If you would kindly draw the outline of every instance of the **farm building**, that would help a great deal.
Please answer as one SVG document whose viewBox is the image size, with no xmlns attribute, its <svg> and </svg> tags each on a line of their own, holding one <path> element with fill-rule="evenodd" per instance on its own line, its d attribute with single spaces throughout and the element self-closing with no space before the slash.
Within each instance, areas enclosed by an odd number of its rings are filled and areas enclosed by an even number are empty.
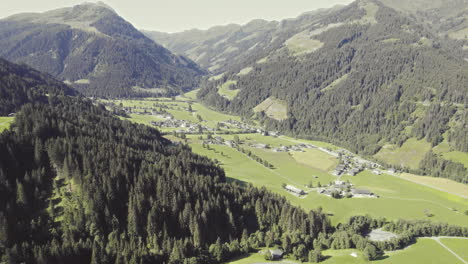
<svg viewBox="0 0 468 264">
<path fill-rule="evenodd" d="M 276 260 L 281 259 L 284 253 L 282 250 L 278 249 L 269 249 L 271 255 L 273 260 Z"/>
<path fill-rule="evenodd" d="M 348 175 L 353 176 L 357 175 L 361 170 L 360 168 L 353 168 L 349 170 L 348 171 Z"/>
<path fill-rule="evenodd" d="M 377 198 L 378 196 L 373 193 L 369 190 L 361 189 L 353 189 L 352 188 L 351 193 L 353 196 L 353 197 L 362 198 Z"/>
<path fill-rule="evenodd" d="M 343 172 L 345 169 L 345 165 L 343 164 L 339 164 L 335 169 L 332 174 L 336 176 L 340 176 Z"/>
<path fill-rule="evenodd" d="M 375 169 L 371 171 L 373 172 L 372 173 L 377 175 L 381 175 L 383 173 L 379 170 Z"/>
<path fill-rule="evenodd" d="M 298 188 L 291 185 L 286 185 L 285 188 L 286 190 L 298 195 L 305 195 L 306 193 L 302 190 Z"/>
<path fill-rule="evenodd" d="M 15 113 L 12 113 L 8 114 L 8 117 L 14 117 L 15 115 Z"/>
<path fill-rule="evenodd" d="M 226 142 L 225 140 L 225 145 L 226 145 L 230 147 L 235 147 L 236 145 L 233 141 L 229 140 L 227 140 Z"/>
<path fill-rule="evenodd" d="M 260 143 L 256 144 L 253 144 L 252 147 L 255 148 L 262 149 L 266 149 L 268 146 L 265 144 Z"/>
</svg>

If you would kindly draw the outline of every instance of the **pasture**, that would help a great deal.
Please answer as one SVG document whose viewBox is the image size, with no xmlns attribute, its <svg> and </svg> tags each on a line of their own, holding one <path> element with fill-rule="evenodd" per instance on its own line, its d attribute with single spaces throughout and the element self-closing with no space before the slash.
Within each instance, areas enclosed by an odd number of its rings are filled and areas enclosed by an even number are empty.
<svg viewBox="0 0 468 264">
<path fill-rule="evenodd" d="M 314 209 L 320 206 L 329 214 L 333 223 L 346 221 L 350 216 L 367 214 L 377 217 L 382 216 L 391 219 L 405 218 L 410 219 L 428 219 L 434 221 L 441 221 L 461 225 L 468 225 L 468 217 L 461 212 L 468 209 L 468 200 L 461 197 L 385 174 L 378 176 L 365 170 L 356 176 L 342 176 L 340 180 L 348 180 L 358 188 L 369 189 L 381 197 L 379 198 L 351 198 L 335 199 L 319 194 L 314 190 L 310 190 L 304 186 L 311 182 L 315 186 L 328 183 L 337 179 L 326 171 L 322 162 L 304 164 L 297 161 L 294 156 L 284 152 L 277 153 L 267 149 L 255 149 L 245 145 L 242 147 L 251 151 L 256 155 L 274 165 L 274 169 L 269 169 L 234 149 L 223 145 L 213 145 L 211 151 L 201 147 L 201 143 L 192 137 L 191 146 L 195 152 L 220 161 L 221 166 L 225 169 L 228 177 L 234 180 L 251 183 L 255 186 L 260 187 L 264 186 L 274 192 L 284 195 L 294 204 L 307 210 Z M 254 141 L 277 146 L 285 143 L 285 139 L 246 134 L 238 136 L 245 144 Z M 282 183 L 290 184 L 309 192 L 305 197 L 299 197 L 295 196 L 282 189 Z M 330 160 L 334 158 L 323 152 L 315 152 L 315 157 L 319 160 Z M 429 211 L 433 216 L 428 218 L 424 211 Z M 228 135 L 223 137 L 229 139 L 234 136 Z"/>
<path fill-rule="evenodd" d="M 240 89 L 232 89 L 233 86 L 237 84 L 237 81 L 236 81 L 231 80 L 227 81 L 219 87 L 218 92 L 220 95 L 230 100 L 234 99 L 237 95 L 239 93 Z"/>
<path fill-rule="evenodd" d="M 427 152 L 429 152 L 431 148 L 431 144 L 426 141 L 425 139 L 419 140 L 415 138 L 410 138 L 400 147 L 395 146 L 391 145 L 385 146 L 376 154 L 374 156 L 375 158 L 384 162 L 388 164 L 394 165 L 405 166 L 414 169 L 418 169 L 420 161 L 423 159 Z"/>
<path fill-rule="evenodd" d="M 375 264 L 398 264 L 407 263 L 416 264 L 439 263 L 462 264 L 464 263 L 456 257 L 449 251 L 439 244 L 436 240 L 428 238 L 419 238 L 416 243 L 402 250 L 386 252 L 380 259 L 372 261 L 367 261 L 359 250 L 354 249 L 338 250 L 325 250 L 321 253 L 327 258 L 321 263 L 326 264 L 366 264 L 370 263 Z M 441 238 L 440 241 L 447 246 L 459 256 L 466 260 L 468 256 L 466 249 L 468 245 L 468 239 L 448 238 Z M 254 264 L 267 263 L 262 255 L 258 253 L 251 253 L 242 258 L 226 263 L 229 264 Z M 282 261 L 277 261 L 273 263 L 287 263 L 291 264 L 300 262 L 286 258 Z"/>
<path fill-rule="evenodd" d="M 467 262 L 468 262 L 468 238 L 440 238 L 439 241 L 456 253 L 456 254 Z"/>
<path fill-rule="evenodd" d="M 13 122 L 14 118 L 15 117 L 0 117 L 0 132 L 1 132 L 6 129 L 9 129 L 11 123 Z"/>
</svg>

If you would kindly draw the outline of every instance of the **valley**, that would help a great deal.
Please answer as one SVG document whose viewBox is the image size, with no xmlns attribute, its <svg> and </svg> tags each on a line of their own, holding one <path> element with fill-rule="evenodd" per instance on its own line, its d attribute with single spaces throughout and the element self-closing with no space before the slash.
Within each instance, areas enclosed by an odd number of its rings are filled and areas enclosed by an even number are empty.
<svg viewBox="0 0 468 264">
<path fill-rule="evenodd" d="M 49 0 L 48 11 L 17 1 L 8 5 L 17 9 L 0 9 L 0 264 L 36 263 L 41 264 L 288 264 L 311 263 L 340 264 L 428 264 L 468 264 L 468 0 L 365 0 L 327 1 L 328 8 L 317 9 L 317 1 L 305 1 L 311 7 L 271 0 L 261 8 L 252 8 L 261 1 L 245 3 L 238 1 L 228 10 L 201 2 L 173 6 L 144 0 L 108 4 L 71 0 L 69 8 Z M 267 17 L 270 7 L 282 14 L 279 18 Z M 236 19 L 229 15 L 244 16 L 242 24 Z"/>
<path fill-rule="evenodd" d="M 172 141 L 189 145 L 194 152 L 212 159 L 224 169 L 229 181 L 243 185 L 250 184 L 260 188 L 264 187 L 287 198 L 294 205 L 299 206 L 307 211 L 321 207 L 334 224 L 346 222 L 351 216 L 362 215 L 392 219 L 422 219 L 438 222 L 447 222 L 458 225 L 468 226 L 468 186 L 446 179 L 419 176 L 407 173 L 393 173 L 382 167 L 376 169 L 382 174 L 376 175 L 372 169 L 366 169 L 353 176 L 348 175 L 334 176 L 333 171 L 340 161 L 336 154 L 342 149 L 330 143 L 297 139 L 282 135 L 269 135 L 258 122 L 215 111 L 196 101 L 196 90 L 187 94 L 171 98 L 144 98 L 136 100 L 109 100 L 103 101 L 112 112 L 114 108 L 127 110 L 129 116 L 119 118 L 152 126 L 154 122 L 164 120 L 159 116 L 151 113 L 163 109 L 170 119 L 190 122 L 195 129 L 191 131 L 190 126 L 173 128 L 158 127 L 166 137 Z M 387 253 L 384 258 L 372 263 L 397 263 L 402 258 L 414 259 L 418 263 L 424 263 L 426 249 L 432 248 L 449 256 L 441 247 L 426 239 L 421 239 L 408 249 Z M 356 188 L 369 190 L 376 194 L 379 198 L 345 198 L 336 199 L 317 192 L 320 188 L 338 180 L 352 183 Z M 362 258 L 349 256 L 351 250 L 327 250 L 322 253 L 331 257 L 323 263 L 367 263 Z M 260 263 L 263 255 L 253 254 L 249 257 L 231 263 Z M 285 189 L 284 185 L 294 186 L 304 191 L 306 195 L 297 195 Z M 293 146 L 310 145 L 314 148 L 301 148 Z M 253 154 L 249 155 L 238 149 L 243 149 Z M 191 112 L 181 110 L 191 108 Z M 260 158 L 260 162 L 252 157 Z M 206 129 L 199 130 L 198 126 Z"/>
</svg>

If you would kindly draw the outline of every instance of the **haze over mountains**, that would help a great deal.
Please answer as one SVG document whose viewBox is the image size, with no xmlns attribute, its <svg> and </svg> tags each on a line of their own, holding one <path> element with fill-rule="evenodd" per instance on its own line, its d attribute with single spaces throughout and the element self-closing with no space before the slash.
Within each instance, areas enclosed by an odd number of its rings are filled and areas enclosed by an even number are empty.
<svg viewBox="0 0 468 264">
<path fill-rule="evenodd" d="M 192 89 L 197 85 L 199 76 L 205 72 L 194 63 L 185 57 L 175 55 L 166 49 L 147 38 L 130 24 L 107 6 L 99 4 L 86 3 L 69 8 L 58 9 L 43 13 L 32 13 L 16 15 L 0 20 L 0 56 L 12 61 L 20 63 L 25 63 L 37 69 L 51 74 L 89 95 L 108 96 L 126 96 L 142 94 L 175 94 Z"/>
</svg>

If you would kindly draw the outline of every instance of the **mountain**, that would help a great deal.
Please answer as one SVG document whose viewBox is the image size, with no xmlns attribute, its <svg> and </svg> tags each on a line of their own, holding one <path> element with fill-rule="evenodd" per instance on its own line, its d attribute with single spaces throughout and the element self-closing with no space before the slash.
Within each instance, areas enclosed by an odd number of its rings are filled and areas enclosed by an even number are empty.
<svg viewBox="0 0 468 264">
<path fill-rule="evenodd" d="M 275 41 L 277 35 L 286 32 L 290 30 L 289 25 L 295 21 L 300 21 L 302 25 L 313 23 L 333 11 L 342 8 L 336 5 L 333 9 L 321 9 L 311 12 L 306 13 L 295 19 L 287 20 L 279 22 L 275 21 L 267 21 L 259 19 L 252 21 L 245 25 L 232 24 L 224 26 L 216 26 L 206 30 L 198 30 L 196 29 L 172 34 L 153 31 L 143 31 L 143 33 L 155 41 L 163 45 L 174 53 L 185 55 L 197 63 L 204 68 L 214 73 L 219 73 L 224 71 L 232 64 L 252 56 L 269 48 L 271 43 Z"/>
<path fill-rule="evenodd" d="M 464 41 L 442 37 L 432 31 L 427 25 L 376 0 L 359 0 L 349 5 L 312 20 L 297 19 L 280 22 L 287 30 L 278 32 L 268 46 L 250 56 L 229 64 L 222 74 L 205 81 L 198 96 L 204 103 L 221 110 L 249 117 L 254 116 L 270 129 L 299 137 L 323 140 L 335 143 L 366 155 L 373 155 L 388 145 L 399 147 L 410 138 L 424 139 L 435 147 L 443 142 L 448 144 L 452 150 L 468 152 L 467 112 L 468 96 L 468 58 Z M 463 165 L 456 163 L 452 170 L 438 173 L 465 182 L 467 173 Z M 447 168 L 442 162 L 423 162 L 425 167 L 431 166 Z M 442 169 L 431 168 L 420 172 L 434 174 Z"/>
<path fill-rule="evenodd" d="M 146 37 L 106 5 L 86 3 L 72 7 L 54 10 L 43 13 L 29 13 L 16 15 L 0 20 L 0 56 L 14 62 L 27 64 L 37 69 L 51 74 L 87 95 L 108 96 L 125 96 L 159 94 L 170 95 L 189 90 L 197 85 L 198 77 L 204 73 L 194 62 L 187 58 L 175 55 Z"/>
</svg>

